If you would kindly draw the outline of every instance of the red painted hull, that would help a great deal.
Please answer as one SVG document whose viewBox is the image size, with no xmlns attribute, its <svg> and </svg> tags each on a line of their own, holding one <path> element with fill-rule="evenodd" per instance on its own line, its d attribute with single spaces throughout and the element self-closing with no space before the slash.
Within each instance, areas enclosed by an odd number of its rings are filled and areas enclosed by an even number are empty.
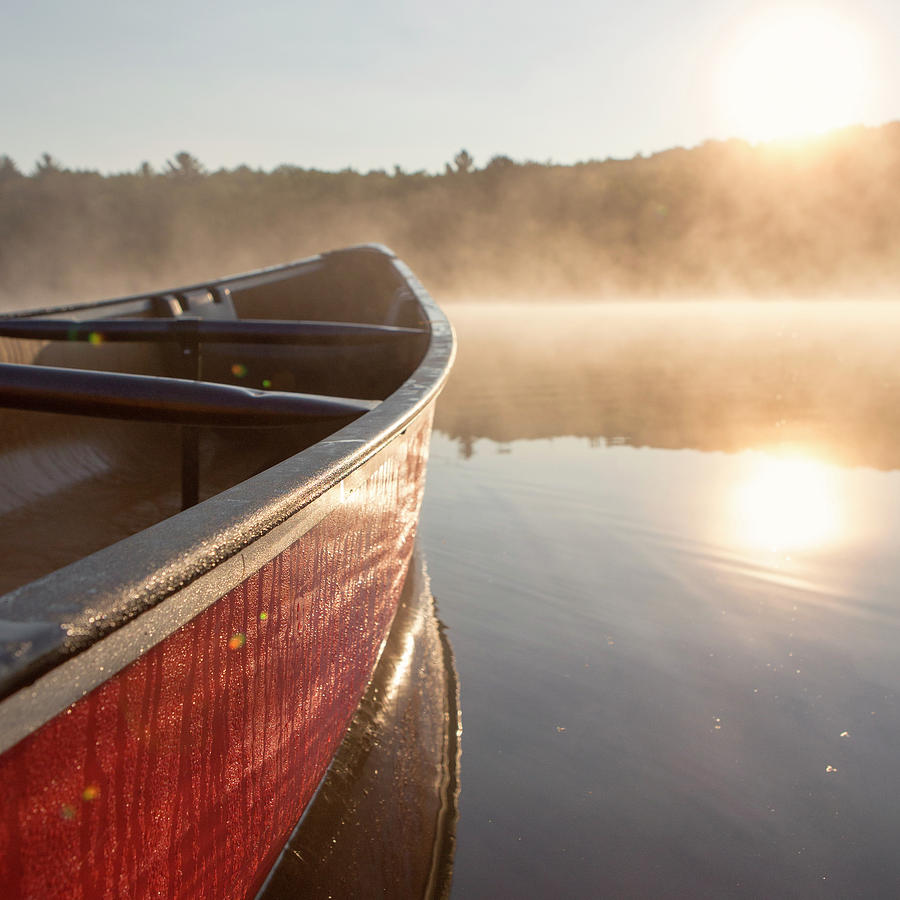
<svg viewBox="0 0 900 900">
<path fill-rule="evenodd" d="M 257 571 L 171 635 L 10 749 L 0 759 L 0 774 L 6 795 L 0 818 L 0 882 L 5 897 L 245 897 L 260 886 L 327 769 L 364 690 L 393 617 L 410 558 L 423 488 L 432 410 L 430 406 L 367 465 L 365 480 L 325 517 Z"/>
</svg>

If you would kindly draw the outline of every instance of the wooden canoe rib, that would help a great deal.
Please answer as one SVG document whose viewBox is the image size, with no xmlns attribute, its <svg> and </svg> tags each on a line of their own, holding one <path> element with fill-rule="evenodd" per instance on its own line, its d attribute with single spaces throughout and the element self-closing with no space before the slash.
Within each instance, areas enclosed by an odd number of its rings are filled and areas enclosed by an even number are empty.
<svg viewBox="0 0 900 900">
<path fill-rule="evenodd" d="M 452 363 L 455 342 L 449 324 L 407 268 L 386 249 L 367 245 L 180 291 L 0 318 L 0 402 L 8 417 L 10 489 L 0 500 L 9 528 L 8 554 L 13 563 L 41 541 L 57 526 L 67 542 L 82 537 L 65 512 L 69 499 L 98 495 L 87 463 L 112 466 L 126 458 L 140 461 L 137 481 L 155 484 L 170 428 L 200 428 L 242 458 L 266 450 L 270 434 L 280 447 L 297 440 L 301 449 L 193 506 L 22 584 L 0 597 L 0 779 L 11 788 L 0 816 L 0 880 L 11 897 L 243 897 L 255 894 L 320 782 L 365 689 L 393 618 L 411 555 L 422 491 L 434 403 Z M 139 418 L 139 426 L 113 422 L 78 473 L 61 487 L 16 483 L 16 466 L 51 472 L 61 446 L 91 434 L 84 422 Z M 141 430 L 124 457 L 118 428 Z M 31 532 L 28 511 L 56 511 Z M 96 526 L 101 530 L 117 517 L 98 510 Z M 209 479 L 225 476 L 210 464 Z"/>
</svg>

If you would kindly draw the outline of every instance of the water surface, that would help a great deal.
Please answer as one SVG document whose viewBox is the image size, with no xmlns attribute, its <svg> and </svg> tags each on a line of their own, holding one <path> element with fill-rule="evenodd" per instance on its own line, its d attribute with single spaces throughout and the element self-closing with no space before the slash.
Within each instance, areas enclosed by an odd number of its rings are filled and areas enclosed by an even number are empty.
<svg viewBox="0 0 900 900">
<path fill-rule="evenodd" d="M 900 304 L 783 304 L 611 304 L 553 308 L 470 305 L 449 308 L 462 341 L 458 369 L 439 407 L 421 533 L 437 601 L 457 658 L 463 715 L 462 776 L 454 893 L 461 896 L 658 895 L 706 896 L 891 895 L 900 887 L 898 778 L 900 657 L 897 535 L 900 531 L 900 368 L 894 360 Z"/>
</svg>

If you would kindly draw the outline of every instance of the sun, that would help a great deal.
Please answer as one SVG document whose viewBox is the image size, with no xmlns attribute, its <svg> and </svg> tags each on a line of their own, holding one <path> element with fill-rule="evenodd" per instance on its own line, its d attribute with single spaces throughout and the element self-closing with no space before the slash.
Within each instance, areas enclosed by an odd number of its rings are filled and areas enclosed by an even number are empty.
<svg viewBox="0 0 900 900">
<path fill-rule="evenodd" d="M 723 62 L 720 84 L 723 112 L 730 132 L 753 141 L 802 137 L 862 121 L 870 75 L 868 68 L 869 53 L 863 32 L 852 21 L 822 8 L 777 8 L 745 24 Z"/>
<path fill-rule="evenodd" d="M 749 547 L 779 551 L 808 549 L 824 545 L 839 537 L 843 529 L 843 521 L 833 469 L 815 460 L 803 458 L 783 458 L 764 454 L 759 456 L 743 481 L 736 486 L 733 509 L 739 543 Z"/>
</svg>

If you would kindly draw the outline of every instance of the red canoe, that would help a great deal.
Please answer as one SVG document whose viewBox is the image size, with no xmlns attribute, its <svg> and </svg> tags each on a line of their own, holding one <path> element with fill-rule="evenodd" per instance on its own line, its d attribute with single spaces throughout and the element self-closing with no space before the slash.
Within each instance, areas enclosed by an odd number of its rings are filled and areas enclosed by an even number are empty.
<svg viewBox="0 0 900 900">
<path fill-rule="evenodd" d="M 187 289 L 0 317 L 0 522 L 6 554 L 0 582 L 0 773 L 6 794 L 0 818 L 0 884 L 8 897 L 244 897 L 257 892 L 319 785 L 365 690 L 390 628 L 410 561 L 423 487 L 434 403 L 455 356 L 452 328 L 407 267 L 384 248 L 366 245 Z"/>
</svg>

